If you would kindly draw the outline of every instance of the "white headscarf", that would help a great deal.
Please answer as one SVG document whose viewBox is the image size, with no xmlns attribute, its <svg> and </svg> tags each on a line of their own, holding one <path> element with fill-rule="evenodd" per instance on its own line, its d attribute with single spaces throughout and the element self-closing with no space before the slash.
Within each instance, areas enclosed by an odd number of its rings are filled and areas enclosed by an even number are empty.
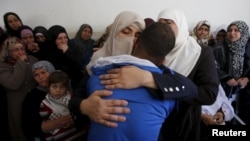
<svg viewBox="0 0 250 141">
<path fill-rule="evenodd" d="M 201 47 L 193 37 L 189 36 L 188 26 L 186 18 L 183 12 L 179 10 L 175 9 L 165 9 L 160 12 L 158 16 L 158 21 L 160 18 L 165 19 L 169 19 L 174 21 L 178 29 L 175 46 L 173 50 L 165 57 L 165 60 L 164 65 L 172 69 L 185 76 L 188 76 L 194 67 L 200 55 L 201 51 Z"/>
<path fill-rule="evenodd" d="M 217 34 L 222 30 L 224 30 L 226 33 L 227 29 L 227 25 L 225 24 L 221 24 L 223 25 L 218 26 L 216 30 L 215 30 L 213 34 L 213 38 L 216 39 Z M 216 42 L 217 42 L 217 41 L 216 40 Z"/>
<path fill-rule="evenodd" d="M 131 54 L 133 47 L 133 43 L 134 37 L 124 37 L 122 38 L 117 36 L 119 32 L 123 30 L 125 28 L 132 25 L 140 31 L 143 31 L 145 27 L 145 23 L 143 18 L 136 13 L 131 11 L 126 11 L 119 13 L 116 17 L 112 25 L 111 30 L 109 36 L 104 44 L 102 48 L 95 52 L 92 57 L 89 64 L 87 66 L 87 70 L 89 74 L 93 74 L 92 73 L 90 70 L 96 60 L 100 57 L 112 56 L 117 55 L 127 54 Z"/>
</svg>

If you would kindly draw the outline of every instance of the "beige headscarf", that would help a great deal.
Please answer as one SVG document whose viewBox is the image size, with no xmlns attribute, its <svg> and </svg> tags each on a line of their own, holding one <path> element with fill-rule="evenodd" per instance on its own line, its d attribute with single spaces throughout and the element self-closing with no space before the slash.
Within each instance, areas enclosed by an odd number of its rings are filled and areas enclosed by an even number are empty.
<svg viewBox="0 0 250 141">
<path fill-rule="evenodd" d="M 18 45 L 23 46 L 23 44 L 21 40 L 22 39 L 20 39 L 16 37 L 8 37 L 4 42 L 0 51 L 0 62 L 3 62 L 7 56 L 10 56 L 10 54 L 17 44 L 20 44 Z"/>
<path fill-rule="evenodd" d="M 210 23 L 206 20 L 201 20 L 203 21 L 199 21 L 196 26 L 195 26 L 193 30 L 192 37 L 194 37 L 197 41 L 198 43 L 208 45 L 208 42 L 210 38 L 210 28 L 211 30 L 210 26 L 211 27 Z M 199 39 L 198 36 L 198 32 L 202 25 L 203 26 L 204 25 L 207 26 L 209 28 L 208 35 L 202 39 Z"/>
<path fill-rule="evenodd" d="M 185 76 L 188 76 L 194 67 L 200 55 L 201 51 L 201 47 L 193 37 L 189 36 L 188 26 L 186 18 L 183 12 L 179 10 L 175 9 L 164 9 L 159 13 L 158 20 L 161 18 L 164 19 L 169 19 L 174 21 L 178 29 L 178 32 L 174 49 L 165 57 L 165 60 L 164 65 L 180 73 Z"/>
<path fill-rule="evenodd" d="M 126 54 L 131 54 L 133 47 L 133 43 L 134 37 L 124 37 L 122 38 L 117 36 L 119 32 L 123 30 L 125 28 L 132 25 L 140 31 L 143 31 L 145 27 L 145 23 L 143 18 L 136 13 L 131 11 L 125 11 L 120 13 L 116 16 L 116 17 L 112 25 L 111 30 L 109 36 L 104 44 L 102 48 L 95 52 L 92 57 L 89 64 L 87 66 L 87 70 L 89 74 L 92 74 L 91 70 L 90 70 L 96 60 L 100 57 L 112 56 Z"/>
</svg>

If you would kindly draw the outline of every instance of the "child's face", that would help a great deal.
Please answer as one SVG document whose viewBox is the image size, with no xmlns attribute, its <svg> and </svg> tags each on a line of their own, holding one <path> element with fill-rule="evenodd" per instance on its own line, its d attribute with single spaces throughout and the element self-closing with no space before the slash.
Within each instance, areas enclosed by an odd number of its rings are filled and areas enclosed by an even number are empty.
<svg viewBox="0 0 250 141">
<path fill-rule="evenodd" d="M 63 96 L 63 94 L 64 96 L 67 90 L 66 86 L 61 83 L 54 83 L 49 86 L 49 91 L 51 95 L 55 98 L 59 98 Z"/>
</svg>

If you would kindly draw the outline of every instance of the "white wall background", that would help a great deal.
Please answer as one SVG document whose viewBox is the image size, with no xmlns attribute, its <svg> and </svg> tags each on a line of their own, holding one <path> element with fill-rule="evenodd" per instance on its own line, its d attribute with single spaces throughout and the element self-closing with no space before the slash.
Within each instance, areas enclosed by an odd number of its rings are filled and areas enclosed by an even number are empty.
<svg viewBox="0 0 250 141">
<path fill-rule="evenodd" d="M 93 37 L 96 38 L 105 31 L 106 26 L 110 24 L 118 13 L 125 10 L 131 10 L 139 13 L 143 18 L 150 17 L 156 20 L 159 12 L 166 8 L 177 8 L 183 10 L 186 14 L 189 24 L 190 32 L 199 20 L 208 20 L 212 26 L 212 30 L 216 29 L 219 24 L 228 24 L 236 20 L 244 20 L 250 26 L 250 0 L 0 0 L 0 15 L 2 18 L 0 21 L 0 26 L 4 28 L 3 17 L 5 13 L 10 11 L 15 12 L 20 16 L 24 24 L 31 26 L 33 28 L 41 24 L 47 28 L 55 24 L 59 24 L 65 27 L 72 38 L 82 23 L 88 23 L 93 27 L 94 33 Z"/>
</svg>

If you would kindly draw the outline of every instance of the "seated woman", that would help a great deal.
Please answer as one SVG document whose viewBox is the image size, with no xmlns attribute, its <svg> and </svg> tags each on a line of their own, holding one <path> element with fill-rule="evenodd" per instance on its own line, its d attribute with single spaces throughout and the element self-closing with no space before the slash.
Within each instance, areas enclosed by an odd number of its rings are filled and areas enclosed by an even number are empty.
<svg viewBox="0 0 250 141">
<path fill-rule="evenodd" d="M 43 131 L 42 130 L 42 126 L 43 122 L 42 118 L 39 113 L 41 101 L 45 98 L 47 91 L 47 81 L 50 74 L 55 71 L 54 67 L 50 62 L 46 61 L 37 61 L 32 67 L 32 73 L 34 78 L 38 85 L 30 91 L 27 94 L 24 99 L 22 106 L 22 129 L 27 139 L 27 141 L 33 141 L 36 139 L 45 140 L 45 135 Z M 61 122 L 60 120 L 54 121 L 55 122 Z"/>
<path fill-rule="evenodd" d="M 84 70 L 86 65 L 89 63 L 91 57 L 92 57 L 94 50 L 95 39 L 94 41 L 92 38 L 93 30 L 91 26 L 88 24 L 82 24 L 79 29 L 74 38 L 70 40 L 70 42 L 75 45 L 72 47 L 76 47 L 79 52 L 79 56 L 80 56 L 78 60 L 77 61 L 78 64 L 81 69 Z"/>
<path fill-rule="evenodd" d="M 206 20 L 201 20 L 203 21 L 199 21 L 196 26 L 195 26 L 193 30 L 192 37 L 194 37 L 197 41 L 199 44 L 204 45 L 208 45 L 208 42 L 210 38 L 210 23 Z"/>
<path fill-rule="evenodd" d="M 247 24 L 243 21 L 235 21 L 231 22 L 227 28 L 227 32 L 225 41 L 223 44 L 219 44 L 214 47 L 214 55 L 216 59 L 218 66 L 219 75 L 221 83 L 227 95 L 238 93 L 239 99 L 239 115 L 248 125 L 250 122 L 250 112 L 249 108 L 250 104 L 250 82 L 249 84 L 250 76 L 250 48 L 249 44 L 247 44 L 249 36 L 249 28 Z"/>
</svg>

